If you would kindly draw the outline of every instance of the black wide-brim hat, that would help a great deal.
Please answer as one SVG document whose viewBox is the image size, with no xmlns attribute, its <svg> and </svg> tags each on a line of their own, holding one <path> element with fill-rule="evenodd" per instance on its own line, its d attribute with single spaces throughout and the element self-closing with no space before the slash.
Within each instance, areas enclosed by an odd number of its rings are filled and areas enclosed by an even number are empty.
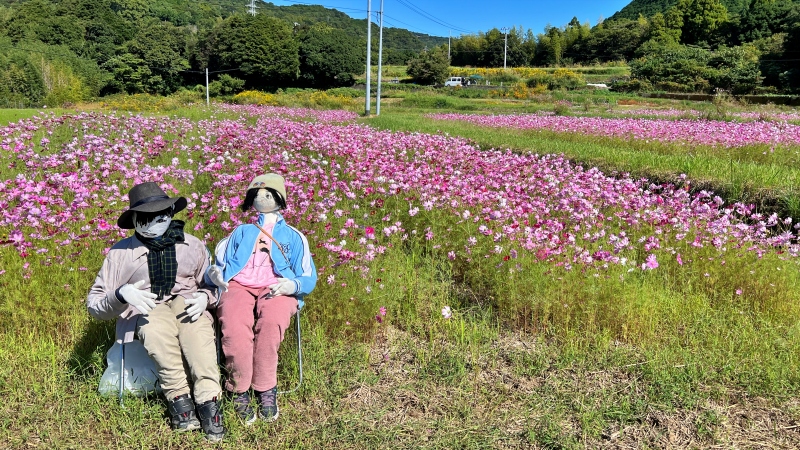
<svg viewBox="0 0 800 450">
<path fill-rule="evenodd" d="M 169 197 L 155 182 L 146 182 L 134 186 L 129 193 L 130 206 L 128 210 L 122 213 L 117 222 L 118 226 L 123 229 L 134 229 L 133 216 L 135 211 L 144 212 L 156 212 L 164 210 L 174 205 L 173 214 L 183 210 L 187 205 L 187 200 L 183 197 Z"/>
</svg>

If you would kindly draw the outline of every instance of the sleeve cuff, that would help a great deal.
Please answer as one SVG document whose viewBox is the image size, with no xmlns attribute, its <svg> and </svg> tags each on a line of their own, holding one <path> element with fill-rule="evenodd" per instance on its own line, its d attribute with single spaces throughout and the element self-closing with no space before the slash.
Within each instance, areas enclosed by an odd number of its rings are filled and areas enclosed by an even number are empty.
<svg viewBox="0 0 800 450">
<path fill-rule="evenodd" d="M 115 290 L 115 296 L 118 301 L 123 304 L 127 304 L 128 303 L 123 297 L 120 293 L 120 291 L 121 287 Z"/>
</svg>

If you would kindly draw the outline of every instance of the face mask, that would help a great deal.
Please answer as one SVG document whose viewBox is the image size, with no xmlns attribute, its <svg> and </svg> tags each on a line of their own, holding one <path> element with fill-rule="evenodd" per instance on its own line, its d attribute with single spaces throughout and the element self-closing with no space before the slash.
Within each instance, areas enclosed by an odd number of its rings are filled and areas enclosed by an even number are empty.
<svg viewBox="0 0 800 450">
<path fill-rule="evenodd" d="M 171 223 L 171 214 L 162 214 L 155 216 L 146 215 L 146 213 L 142 213 L 143 217 L 141 216 L 137 217 L 138 212 L 134 212 L 134 216 L 133 218 L 136 232 L 146 238 L 153 238 L 161 236 L 165 233 Z M 146 223 L 140 223 L 140 221 L 144 222 Z"/>
<path fill-rule="evenodd" d="M 256 210 L 261 213 L 268 213 L 277 211 L 279 208 L 277 203 L 275 199 L 271 193 L 266 189 L 259 189 L 253 204 Z"/>
</svg>

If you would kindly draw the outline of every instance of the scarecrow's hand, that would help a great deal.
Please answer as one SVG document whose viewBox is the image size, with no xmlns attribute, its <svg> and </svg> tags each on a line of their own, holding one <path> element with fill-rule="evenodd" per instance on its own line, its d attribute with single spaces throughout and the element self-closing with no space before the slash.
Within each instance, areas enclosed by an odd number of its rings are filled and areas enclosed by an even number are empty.
<svg viewBox="0 0 800 450">
<path fill-rule="evenodd" d="M 208 304 L 208 296 L 203 292 L 196 292 L 192 298 L 185 298 L 184 302 L 187 306 L 186 308 L 186 312 L 193 322 L 197 320 L 203 313 L 206 309 Z"/>
<path fill-rule="evenodd" d="M 297 284 L 292 280 L 285 278 L 278 278 L 278 282 L 269 286 L 272 296 L 289 296 L 294 295 L 297 291 Z"/>
<path fill-rule="evenodd" d="M 223 275 L 221 270 L 218 266 L 214 265 L 209 267 L 207 271 L 207 275 L 210 281 L 218 287 L 221 293 L 228 291 L 229 282 L 224 281 Z"/>
<path fill-rule="evenodd" d="M 156 305 L 154 301 L 158 296 L 147 290 L 138 289 L 146 282 L 143 279 L 133 284 L 125 284 L 117 290 L 118 298 L 135 307 L 143 315 L 147 315 Z"/>
</svg>

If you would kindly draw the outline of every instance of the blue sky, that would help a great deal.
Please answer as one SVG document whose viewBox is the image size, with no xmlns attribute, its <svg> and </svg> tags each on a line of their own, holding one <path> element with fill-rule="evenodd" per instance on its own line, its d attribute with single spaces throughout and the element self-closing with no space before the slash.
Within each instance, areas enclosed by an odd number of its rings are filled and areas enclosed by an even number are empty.
<svg viewBox="0 0 800 450">
<path fill-rule="evenodd" d="M 542 1 L 508 0 L 503 1 L 471 0 L 384 0 L 384 26 L 404 28 L 412 31 L 447 37 L 449 32 L 454 36 L 505 27 L 517 27 L 522 26 L 524 30 L 531 29 L 535 34 L 542 33 L 547 24 L 561 28 L 576 16 L 581 23 L 589 22 L 594 27 L 600 18 L 608 18 L 632 0 L 548 0 Z M 275 4 L 281 6 L 296 4 L 315 4 L 339 10 L 355 18 L 362 19 L 366 17 L 367 0 L 270 0 Z M 376 12 L 380 7 L 380 0 L 372 0 L 373 20 Z"/>
</svg>

